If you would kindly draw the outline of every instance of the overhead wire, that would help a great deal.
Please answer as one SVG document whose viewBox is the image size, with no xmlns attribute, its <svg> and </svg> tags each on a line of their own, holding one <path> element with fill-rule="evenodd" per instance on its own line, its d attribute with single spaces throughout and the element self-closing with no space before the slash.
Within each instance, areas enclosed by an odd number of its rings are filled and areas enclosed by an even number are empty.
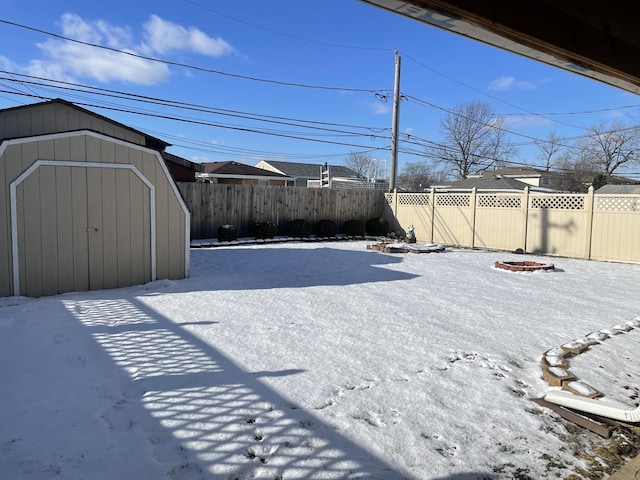
<svg viewBox="0 0 640 480">
<path fill-rule="evenodd" d="M 312 138 L 308 138 L 280 132 L 263 130 L 259 130 L 252 128 L 228 125 L 201 120 L 185 118 L 157 113 L 153 113 L 128 109 L 83 102 L 75 102 L 75 104 L 83 107 L 104 109 L 119 112 L 182 122 L 187 123 L 214 127 L 259 134 L 288 138 L 298 140 L 304 140 L 314 142 L 354 147 L 359 148 L 371 148 L 370 146 L 343 142 L 339 142 L 327 140 L 320 140 Z M 20 95 L 29 96 L 34 96 L 31 94 L 23 93 Z M 0 93 L 12 93 L 1 89 Z M 380 138 L 388 139 L 386 136 Z M 49 101 L 55 98 L 48 98 Z"/>
<path fill-rule="evenodd" d="M 300 41 L 338 48 L 366 50 L 389 52 L 395 52 L 395 49 L 380 47 L 367 47 L 334 43 L 309 38 L 291 34 L 246 21 L 211 8 L 191 0 L 182 0 L 185 2 L 209 12 L 247 26 L 274 34 Z M 591 113 L 597 113 L 616 110 L 616 108 L 605 109 L 580 112 L 559 112 L 543 113 L 531 111 L 474 87 L 433 67 L 426 64 L 403 51 L 398 51 L 402 56 L 412 61 L 426 69 L 450 81 L 458 84 L 470 90 L 499 102 L 520 110 L 528 115 L 544 117 L 548 116 L 573 115 Z M 585 128 L 565 122 L 551 119 L 546 119 L 554 122 L 564 124 L 578 129 L 585 130 Z M 507 113 L 502 115 L 522 115 L 522 113 Z M 633 108 L 638 106 L 625 106 L 619 108 Z"/>
<path fill-rule="evenodd" d="M 103 88 L 95 88 L 81 84 L 81 88 L 76 88 L 67 82 L 50 81 L 37 76 L 38 80 L 45 80 L 50 83 L 27 81 L 29 84 L 43 88 L 52 87 L 54 92 L 61 90 L 66 92 L 70 91 L 102 96 L 124 100 L 129 100 L 162 106 L 202 113 L 212 114 L 272 124 L 277 124 L 310 130 L 315 130 L 324 133 L 307 133 L 307 135 L 320 135 L 366 137 L 374 139 L 390 129 L 359 126 L 290 118 L 244 112 L 233 110 L 215 108 L 197 104 L 181 102 L 153 97 L 137 95 Z M 360 132 L 326 127 L 323 125 L 334 125 L 366 130 L 366 132 Z M 289 133 L 275 130 L 267 130 L 280 133 Z M 144 112 L 155 113 L 145 108 Z M 0 80 L 12 80 L 1 77 Z M 62 86 L 54 84 L 61 82 Z M 109 105 L 120 106 L 113 103 Z"/>
<path fill-rule="evenodd" d="M 8 75 L 26 78 L 31 80 L 23 80 L 13 79 L 16 81 L 40 87 L 50 87 L 68 91 L 75 91 L 85 93 L 99 92 L 102 96 L 134 100 L 147 103 L 164 104 L 192 110 L 225 115 L 250 116 L 261 117 L 270 121 L 286 121 L 306 123 L 317 125 L 364 129 L 375 133 L 375 131 L 382 132 L 391 129 L 387 127 L 374 127 L 304 119 L 264 114 L 227 109 L 199 104 L 155 97 L 77 83 L 18 73 L 5 71 Z"/>
<path fill-rule="evenodd" d="M 222 71 L 174 61 L 165 60 L 107 46 L 84 41 L 76 39 L 38 28 L 11 21 L 4 19 L 0 19 L 0 23 L 15 27 L 24 29 L 82 45 L 105 50 L 140 59 L 202 72 L 215 74 L 252 81 L 267 83 L 291 87 L 325 90 L 352 92 L 373 93 L 383 91 L 387 89 L 369 89 L 320 85 L 315 85 L 293 82 L 289 82 L 237 74 Z"/>
<path fill-rule="evenodd" d="M 297 40 L 326 46 L 350 49 L 376 51 L 393 52 L 394 50 L 389 48 L 369 47 L 340 44 L 313 39 L 286 33 L 249 22 L 213 9 L 191 0 L 183 0 L 187 3 L 219 16 L 229 19 L 238 23 L 242 24 L 274 34 L 285 37 Z"/>
<path fill-rule="evenodd" d="M 262 121 L 304 128 L 323 130 L 328 133 L 315 135 L 350 136 L 363 136 L 363 134 L 355 132 L 340 131 L 335 129 L 313 127 L 305 125 L 287 123 L 287 121 L 307 123 L 318 125 L 330 125 L 354 128 L 371 128 L 327 122 L 321 122 L 258 114 L 213 108 L 178 102 L 130 94 L 95 87 L 81 86 L 85 89 L 89 88 L 98 91 L 103 91 L 105 96 L 114 95 L 114 91 L 117 98 L 130 100 L 137 97 L 143 101 L 179 108 L 187 108 L 197 111 L 201 108 L 203 112 L 221 115 L 225 115 L 255 121 Z M 2 19 L 0 19 L 0 23 L 23 28 L 60 39 L 96 48 L 104 49 L 150 61 L 233 77 L 288 86 L 297 87 L 372 93 L 382 98 L 388 90 L 359 89 L 295 83 L 234 74 L 177 62 L 173 62 L 119 50 L 114 48 L 82 41 L 36 28 Z M 92 105 L 96 108 L 103 108 L 131 113 L 188 122 L 205 124 L 222 128 L 227 128 L 254 133 L 279 136 L 301 140 L 320 141 L 316 139 L 304 138 L 294 135 L 287 131 L 269 130 L 257 130 L 242 126 L 218 124 L 185 118 L 181 118 L 149 112 L 134 112 L 123 108 Z M 188 3 L 239 22 L 277 34 L 300 40 L 336 47 L 349 48 L 359 48 L 359 47 L 322 42 L 287 34 L 273 30 L 232 17 L 199 4 L 190 0 L 183 0 Z M 530 115 L 544 116 L 522 108 L 481 91 L 433 68 L 403 52 L 404 56 L 435 73 L 472 90 L 524 111 Z M 453 111 L 410 95 L 405 96 L 417 103 L 441 110 L 450 114 L 454 113 Z M 546 142 L 546 140 L 522 134 L 506 129 L 493 126 L 513 135 L 522 137 L 537 142 Z M 335 142 L 327 141 L 323 143 L 368 148 L 362 145 L 349 144 L 345 142 Z M 385 51 L 392 51 L 390 49 L 363 47 L 363 49 Z M 428 145 L 443 145 L 424 139 L 420 139 Z M 68 83 L 68 91 L 74 90 L 73 84 Z M 543 115 L 562 115 L 561 111 Z M 49 85 L 40 85 L 41 88 L 51 87 L 56 88 L 62 88 Z M 53 81 L 53 80 L 36 77 L 30 77 L 46 81 Z M 574 148 L 569 145 L 560 145 L 566 148 Z M 88 93 L 82 89 L 75 89 L 83 93 Z M 371 137 L 374 141 L 377 137 L 372 133 Z M 588 137 L 591 135 L 584 135 L 576 138 Z M 18 83 L 27 84 L 27 80 Z M 389 129 L 377 129 L 381 132 Z M 525 142 L 517 145 L 527 145 Z M 380 137 L 387 140 L 389 137 Z M 10 72 L 5 72 L 10 76 Z M 622 108 L 632 108 L 632 106 Z M 417 145 L 421 144 L 413 142 Z"/>
</svg>

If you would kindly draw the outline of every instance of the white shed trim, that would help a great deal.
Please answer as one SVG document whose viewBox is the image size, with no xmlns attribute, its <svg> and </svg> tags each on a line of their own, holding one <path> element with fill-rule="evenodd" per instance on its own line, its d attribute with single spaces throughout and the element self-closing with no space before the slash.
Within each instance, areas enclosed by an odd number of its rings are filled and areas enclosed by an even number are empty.
<svg viewBox="0 0 640 480">
<path fill-rule="evenodd" d="M 88 136 L 103 140 L 109 141 L 113 143 L 142 151 L 152 153 L 157 159 L 185 216 L 184 239 L 185 278 L 190 277 L 190 213 L 160 153 L 156 150 L 150 149 L 144 146 L 122 140 L 89 130 L 78 130 L 78 131 L 49 134 L 26 137 L 6 140 L 0 143 L 0 155 L 1 157 L 8 146 L 33 142 L 33 141 L 50 140 L 80 136 Z M 78 162 L 79 163 L 86 166 L 86 163 Z M 15 232 L 12 232 L 12 241 L 13 237 Z M 74 166 L 83 166 L 81 165 L 71 165 Z M 16 261 L 14 256 L 13 262 Z M 155 203 L 153 207 L 155 210 Z"/>
<path fill-rule="evenodd" d="M 151 280 L 156 281 L 156 224 L 155 201 L 155 187 L 134 165 L 128 164 L 122 164 L 91 162 L 65 161 L 37 160 L 15 180 L 10 183 L 11 238 L 12 240 L 12 256 L 13 278 L 14 295 L 19 297 L 20 293 L 19 258 L 17 200 L 17 187 L 41 166 L 81 167 L 82 168 L 107 168 L 124 169 L 132 171 L 149 189 L 150 212 L 151 270 Z"/>
</svg>

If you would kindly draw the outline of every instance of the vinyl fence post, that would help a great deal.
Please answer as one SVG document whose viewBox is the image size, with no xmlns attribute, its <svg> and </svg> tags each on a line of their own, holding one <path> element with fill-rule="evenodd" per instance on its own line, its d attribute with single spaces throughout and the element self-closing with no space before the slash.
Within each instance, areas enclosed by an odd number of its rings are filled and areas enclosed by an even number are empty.
<svg viewBox="0 0 640 480">
<path fill-rule="evenodd" d="M 528 225 L 529 217 L 528 219 L 529 196 L 529 188 L 528 186 L 523 190 L 522 204 L 524 220 L 523 222 L 523 226 L 522 247 L 524 252 L 527 252 L 527 237 Z"/>
<path fill-rule="evenodd" d="M 394 189 L 393 192 L 393 215 L 397 222 L 398 219 L 397 213 L 398 207 L 398 194 L 397 189 Z"/>
<path fill-rule="evenodd" d="M 430 192 L 429 206 L 430 206 L 431 227 L 430 232 L 430 243 L 434 243 L 434 237 L 435 215 L 435 188 L 432 188 Z"/>
<path fill-rule="evenodd" d="M 593 229 L 594 196 L 594 190 L 593 186 L 590 186 L 587 193 L 585 201 L 585 213 L 587 216 L 587 226 L 585 251 L 585 259 L 591 259 L 591 252 Z"/>
<path fill-rule="evenodd" d="M 476 210 L 477 188 L 473 187 L 471 191 L 470 205 L 472 218 L 471 219 L 471 235 L 470 248 L 474 248 L 475 241 L 476 219 Z"/>
</svg>

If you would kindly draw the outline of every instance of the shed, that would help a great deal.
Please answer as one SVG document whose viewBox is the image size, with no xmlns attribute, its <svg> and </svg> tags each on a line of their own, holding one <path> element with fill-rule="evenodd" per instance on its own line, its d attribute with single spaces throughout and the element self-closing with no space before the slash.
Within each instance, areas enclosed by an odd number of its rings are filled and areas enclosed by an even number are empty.
<svg viewBox="0 0 640 480">
<path fill-rule="evenodd" d="M 19 111 L 15 116 L 0 117 L 0 185 L 0 296 L 21 295 L 34 297 L 59 293 L 131 286 L 159 279 L 181 279 L 189 276 L 189 213 L 159 151 L 123 134 L 127 129 L 116 127 L 112 135 L 85 129 L 41 134 L 48 114 L 40 109 Z M 65 120 L 68 127 L 80 128 L 88 122 L 80 120 L 68 111 L 55 111 L 48 119 L 54 130 L 61 127 L 57 121 Z M 18 138 L 7 138 L 7 131 L 21 125 L 18 134 L 32 133 Z"/>
</svg>

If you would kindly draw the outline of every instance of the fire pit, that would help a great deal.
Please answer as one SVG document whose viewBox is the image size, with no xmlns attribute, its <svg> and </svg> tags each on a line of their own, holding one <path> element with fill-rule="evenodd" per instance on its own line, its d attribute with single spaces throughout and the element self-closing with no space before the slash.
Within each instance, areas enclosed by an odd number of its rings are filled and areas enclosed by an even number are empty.
<svg viewBox="0 0 640 480">
<path fill-rule="evenodd" d="M 530 261 L 508 261 L 502 262 L 497 260 L 494 265 L 496 269 L 497 268 L 517 272 L 529 272 L 541 270 L 547 271 L 548 270 L 554 270 L 555 268 L 553 264 L 548 264 Z"/>
</svg>

